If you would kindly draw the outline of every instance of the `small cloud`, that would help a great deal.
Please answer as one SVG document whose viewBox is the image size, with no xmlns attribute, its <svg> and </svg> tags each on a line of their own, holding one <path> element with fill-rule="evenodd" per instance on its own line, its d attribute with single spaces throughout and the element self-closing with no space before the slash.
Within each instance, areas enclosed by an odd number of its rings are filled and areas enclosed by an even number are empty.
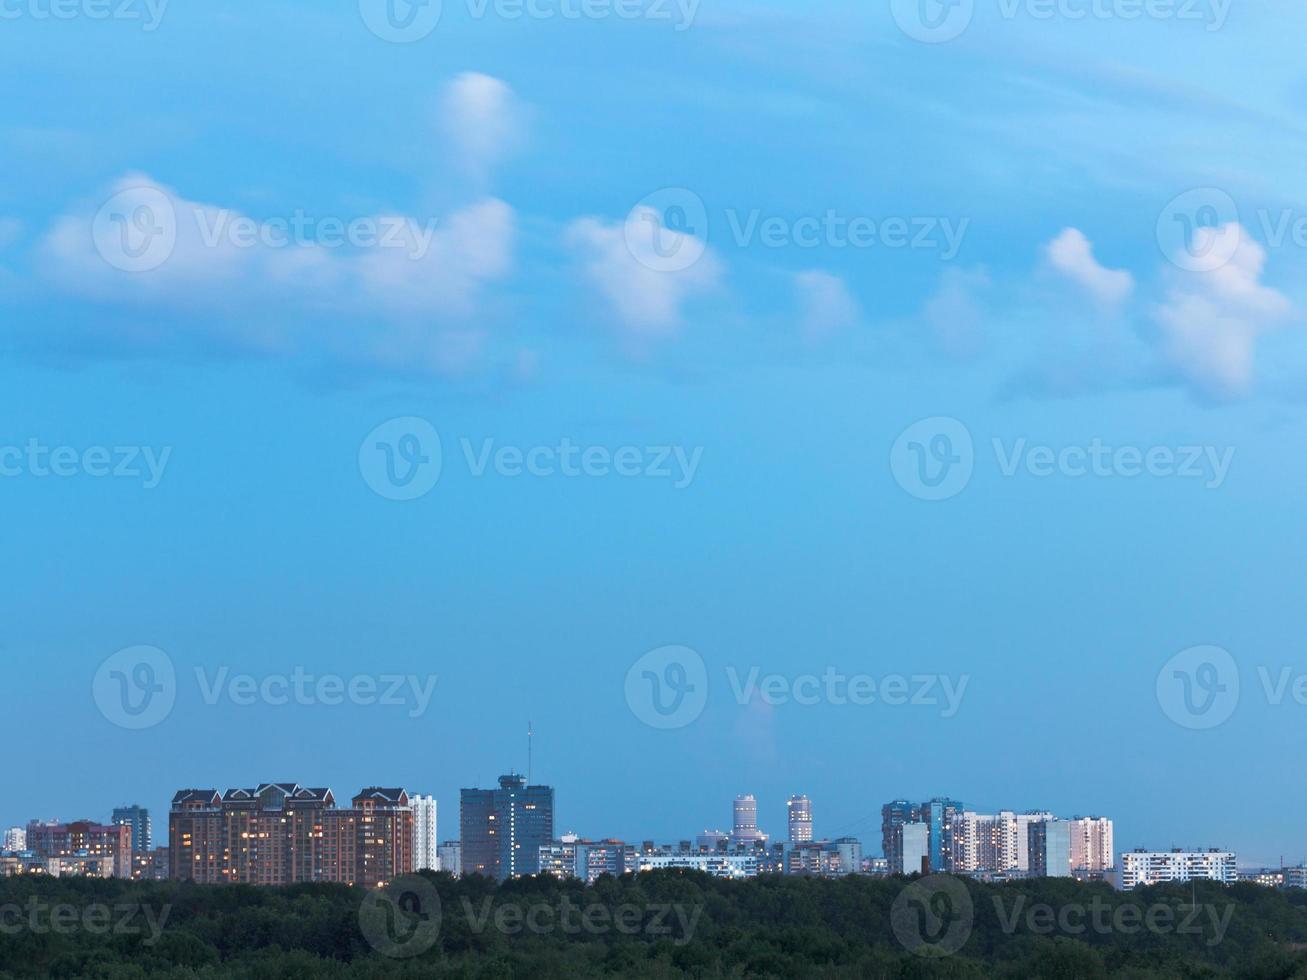
<svg viewBox="0 0 1307 980">
<path fill-rule="evenodd" d="M 624 223 L 607 223 L 591 217 L 574 220 L 565 231 L 564 242 L 580 257 L 583 278 L 597 291 L 622 330 L 631 338 L 645 339 L 666 337 L 675 334 L 682 324 L 682 306 L 691 295 L 709 290 L 719 282 L 723 265 L 703 241 L 691 235 L 667 229 L 654 209 L 636 208 Z"/>
<path fill-rule="evenodd" d="M 989 275 L 983 268 L 968 270 L 949 268 L 943 273 L 938 290 L 926 303 L 922 312 L 922 317 L 940 347 L 951 356 L 962 358 L 974 356 L 984 347 L 983 315 L 977 294 L 990 285 Z"/>
<path fill-rule="evenodd" d="M 1100 305 L 1107 308 L 1119 307 L 1131 294 L 1134 287 L 1133 277 L 1128 271 L 1107 269 L 1095 260 L 1092 244 L 1083 233 L 1073 228 L 1068 228 L 1046 246 L 1045 253 L 1050 265 L 1085 291 Z"/>
<path fill-rule="evenodd" d="M 824 340 L 857 324 L 861 315 L 860 308 L 841 277 L 822 271 L 811 270 L 796 274 L 794 280 L 802 334 L 807 341 L 814 342 Z"/>
<path fill-rule="evenodd" d="M 459 75 L 447 84 L 440 100 L 440 123 L 466 171 L 479 179 L 488 179 L 491 170 L 520 145 L 524 138 L 524 112 L 510 86 L 500 79 L 476 72 L 467 72 Z"/>
<path fill-rule="evenodd" d="M 1200 228 L 1195 234 L 1195 251 L 1206 252 L 1222 242 L 1238 242 L 1229 263 L 1204 272 L 1179 273 L 1165 299 L 1152 313 L 1161 333 L 1163 355 L 1197 393 L 1212 399 L 1229 399 L 1246 393 L 1253 381 L 1256 342 L 1262 334 L 1279 325 L 1292 311 L 1292 304 L 1284 295 L 1260 282 L 1266 258 L 1265 250 L 1235 223 L 1218 228 Z"/>
</svg>

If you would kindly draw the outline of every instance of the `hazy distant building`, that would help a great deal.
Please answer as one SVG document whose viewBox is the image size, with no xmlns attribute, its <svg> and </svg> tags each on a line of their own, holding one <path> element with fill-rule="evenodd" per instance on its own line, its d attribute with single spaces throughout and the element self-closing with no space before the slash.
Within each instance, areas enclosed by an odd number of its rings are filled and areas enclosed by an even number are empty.
<svg viewBox="0 0 1307 980">
<path fill-rule="evenodd" d="M 112 812 L 111 822 L 115 824 L 125 824 L 131 828 L 131 851 L 136 854 L 147 854 L 153 849 L 152 826 L 148 809 L 134 805 L 115 808 Z"/>
<path fill-rule="evenodd" d="M 759 830 L 757 819 L 757 800 L 752 794 L 736 796 L 733 806 L 733 829 L 731 837 L 734 844 L 749 844 L 766 841 L 767 836 Z"/>
<path fill-rule="evenodd" d="M 1071 877 L 1072 868 L 1071 857 L 1072 841 L 1071 822 L 1056 819 L 1030 823 L 1028 830 L 1029 876 L 1033 878 L 1058 877 Z"/>
<path fill-rule="evenodd" d="M 795 795 L 788 800 L 787 805 L 788 840 L 790 844 L 807 843 L 813 841 L 813 825 L 811 800 L 805 795 Z"/>
<path fill-rule="evenodd" d="M 730 841 L 730 835 L 720 830 L 705 830 L 696 837 L 695 845 L 697 849 L 714 851 L 729 847 Z"/>
<path fill-rule="evenodd" d="M 953 841 L 952 826 L 955 817 L 965 811 L 962 802 L 942 797 L 937 797 L 921 805 L 921 818 L 929 830 L 929 852 L 931 871 L 950 871 L 953 867 L 955 846 Z"/>
<path fill-rule="evenodd" d="M 618 840 L 588 841 L 568 835 L 558 841 L 540 847 L 540 873 L 565 878 L 572 878 L 591 883 L 603 875 L 619 876 L 629 871 L 635 871 L 637 864 L 635 847 Z"/>
<path fill-rule="evenodd" d="M 462 874 L 461 841 L 445 841 L 438 846 L 438 854 L 439 870 L 449 873 L 457 877 Z"/>
<path fill-rule="evenodd" d="M 1168 851 L 1148 851 L 1141 848 L 1120 854 L 1119 887 L 1123 890 L 1130 890 L 1141 885 L 1150 885 L 1162 882 L 1187 882 L 1193 880 L 1212 880 L 1230 884 L 1237 882 L 1236 857 L 1234 853 L 1217 849 L 1190 851 L 1179 849 Z"/>
<path fill-rule="evenodd" d="M 929 827 L 921 822 L 896 824 L 893 829 L 888 858 L 888 873 L 910 875 L 930 872 L 933 868 L 929 862 Z"/>
<path fill-rule="evenodd" d="M 413 870 L 440 870 L 437 837 L 437 803 L 434 797 L 429 795 L 412 795 L 409 799 L 413 815 Z"/>
<path fill-rule="evenodd" d="M 128 878 L 132 875 L 131 852 L 131 829 L 123 824 L 101 824 L 87 819 L 68 823 L 32 821 L 26 827 L 26 849 L 48 860 L 59 859 L 64 862 L 63 867 L 70 868 L 75 864 L 82 869 L 72 873 Z"/>
<path fill-rule="evenodd" d="M 9 828 L 4 832 L 3 843 L 0 847 L 0 850 L 7 852 L 17 852 L 26 850 L 26 832 L 24 828 L 18 826 Z"/>
<path fill-rule="evenodd" d="M 635 855 L 638 871 L 669 869 L 684 869 L 701 871 L 715 877 L 732 878 L 747 878 L 759 875 L 759 856 L 750 852 L 732 854 L 684 852 L 672 850 L 659 850 L 651 853 L 642 851 Z"/>
<path fill-rule="evenodd" d="M 538 873 L 540 848 L 553 842 L 554 788 L 541 785 L 527 786 L 524 776 L 512 774 L 499 777 L 499 789 L 466 788 L 461 791 L 460 818 L 463 874 L 480 874 L 501 881 L 518 876 Z"/>
<path fill-rule="evenodd" d="M 890 863 L 892 873 L 904 873 L 901 867 L 895 870 L 891 854 L 895 847 L 897 829 L 904 824 L 920 822 L 921 818 L 920 807 L 906 800 L 896 800 L 882 806 L 882 854 Z"/>
</svg>

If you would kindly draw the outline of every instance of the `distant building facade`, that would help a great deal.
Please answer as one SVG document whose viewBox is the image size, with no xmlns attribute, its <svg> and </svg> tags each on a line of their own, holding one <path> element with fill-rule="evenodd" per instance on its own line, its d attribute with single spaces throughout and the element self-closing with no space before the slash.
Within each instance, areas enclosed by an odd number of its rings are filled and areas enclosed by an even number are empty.
<svg viewBox="0 0 1307 980">
<path fill-rule="evenodd" d="M 68 863 L 78 861 L 85 867 L 95 866 L 92 873 L 98 876 L 129 878 L 131 874 L 131 828 L 120 824 L 101 824 L 87 819 L 68 823 L 32 821 L 26 827 L 26 849 L 45 859 L 59 859 Z M 107 866 L 108 874 L 102 873 Z"/>
<path fill-rule="evenodd" d="M 438 848 L 438 854 L 439 870 L 452 874 L 456 877 L 462 875 L 461 842 L 456 840 L 442 842 Z"/>
<path fill-rule="evenodd" d="M 1235 853 L 1218 849 L 1191 851 L 1176 849 L 1169 851 L 1148 851 L 1141 848 L 1120 854 L 1119 887 L 1123 890 L 1165 882 L 1187 882 L 1193 880 L 1213 880 L 1228 884 L 1238 881 Z"/>
<path fill-rule="evenodd" d="M 153 848 L 152 826 L 148 809 L 134 805 L 115 808 L 112 813 L 111 822 L 115 824 L 125 824 L 132 829 L 131 849 L 134 854 L 148 854 Z"/>
<path fill-rule="evenodd" d="M 511 774 L 499 777 L 499 789 L 463 788 L 460 799 L 460 822 L 463 874 L 481 874 L 499 881 L 539 872 L 540 847 L 553 843 L 554 788 L 541 785 L 527 785 L 524 776 Z"/>
<path fill-rule="evenodd" d="M 26 832 L 24 828 L 15 826 L 7 829 L 4 833 L 3 842 L 0 846 L 0 850 L 7 852 L 20 852 L 26 850 Z"/>
<path fill-rule="evenodd" d="M 637 869 L 636 848 L 616 839 L 592 841 L 567 835 L 558 841 L 540 847 L 539 852 L 540 873 L 592 883 L 604 874 L 618 876 Z"/>
<path fill-rule="evenodd" d="M 410 799 L 410 806 L 413 812 L 413 870 L 440 870 L 437 837 L 437 804 L 434 796 L 412 795 Z"/>
<path fill-rule="evenodd" d="M 1072 877 L 1072 822 L 1054 819 L 1030 823 L 1028 830 L 1029 876 L 1033 878 L 1060 877 Z"/>
<path fill-rule="evenodd" d="M 794 845 L 812 842 L 813 836 L 812 803 L 806 795 L 794 795 L 787 802 L 788 842 Z"/>
<path fill-rule="evenodd" d="M 733 828 L 731 836 L 732 843 L 736 845 L 749 845 L 766 841 L 768 837 L 759 830 L 757 818 L 757 800 L 751 793 L 735 797 L 733 808 Z"/>
<path fill-rule="evenodd" d="M 212 789 L 181 790 L 174 796 L 169 816 L 169 871 L 171 878 L 206 883 L 242 883 L 276 885 L 303 882 L 335 882 L 373 887 L 387 883 L 411 870 L 413 858 L 413 815 L 404 789 L 366 788 L 353 798 L 350 808 L 339 808 L 330 789 L 303 787 L 294 783 L 265 783 L 253 788 L 229 790 L 221 794 Z"/>
</svg>

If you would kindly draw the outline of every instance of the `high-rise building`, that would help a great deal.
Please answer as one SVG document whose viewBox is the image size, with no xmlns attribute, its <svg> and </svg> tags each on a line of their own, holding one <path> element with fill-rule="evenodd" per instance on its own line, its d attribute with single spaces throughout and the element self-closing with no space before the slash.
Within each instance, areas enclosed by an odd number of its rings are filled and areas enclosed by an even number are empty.
<svg viewBox="0 0 1307 980">
<path fill-rule="evenodd" d="M 1112 820 L 1104 817 L 1076 817 L 1070 820 L 1070 856 L 1072 870 L 1092 879 L 1100 876 L 1114 866 L 1114 837 Z"/>
<path fill-rule="evenodd" d="M 4 832 L 3 843 L 0 847 L 0 850 L 8 852 L 17 852 L 27 850 L 26 839 L 26 830 L 22 827 L 11 827 Z"/>
<path fill-rule="evenodd" d="M 438 848 L 438 854 L 439 870 L 446 872 L 456 877 L 461 875 L 462 871 L 461 848 L 461 841 L 454 840 L 441 843 Z"/>
<path fill-rule="evenodd" d="M 1058 877 L 1072 877 L 1072 829 L 1070 821 L 1053 819 L 1029 823 L 1028 831 L 1029 876 L 1033 878 Z"/>
<path fill-rule="evenodd" d="M 891 852 L 888 858 L 889 870 L 891 874 L 913 875 L 932 871 L 934 866 L 929 863 L 929 828 L 927 824 L 920 822 L 897 824 L 892 831 Z"/>
<path fill-rule="evenodd" d="M 437 803 L 433 796 L 414 795 L 409 798 L 413 816 L 413 870 L 440 870 L 437 837 Z"/>
<path fill-rule="evenodd" d="M 134 854 L 148 854 L 153 848 L 152 827 L 148 809 L 133 804 L 129 806 L 115 808 L 112 813 L 111 822 L 115 824 L 127 824 L 131 829 L 131 849 Z"/>
<path fill-rule="evenodd" d="M 413 817 L 406 791 L 395 788 L 368 787 L 354 797 L 349 808 L 337 808 L 331 789 L 302 787 L 294 783 L 266 783 L 250 789 L 231 789 L 222 794 L 212 789 L 181 790 L 174 796 L 169 816 L 169 872 L 172 878 L 207 883 L 244 883 L 276 885 L 303 882 L 335 882 L 373 887 L 383 885 L 408 872 L 412 867 Z"/>
<path fill-rule="evenodd" d="M 1179 849 L 1168 851 L 1150 851 L 1140 848 L 1120 855 L 1118 887 L 1123 890 L 1130 890 L 1141 885 L 1150 885 L 1162 882 L 1187 882 L 1193 880 L 1213 880 L 1229 884 L 1237 882 L 1236 857 L 1234 853 L 1217 849 L 1190 851 Z"/>
<path fill-rule="evenodd" d="M 813 841 L 813 826 L 811 802 L 806 795 L 791 796 L 787 803 L 788 827 L 788 839 L 790 844 L 807 843 Z"/>
<path fill-rule="evenodd" d="M 765 843 L 768 836 L 759 830 L 757 820 L 757 800 L 751 793 L 735 797 L 733 808 L 733 828 L 731 839 L 735 845 L 746 844 Z"/>
<path fill-rule="evenodd" d="M 540 848 L 553 842 L 554 788 L 542 785 L 527 785 L 523 776 L 512 774 L 499 777 L 499 789 L 461 789 L 460 814 L 462 857 L 462 873 L 483 875 L 500 880 L 538 873 Z"/>
<path fill-rule="evenodd" d="M 921 810 L 919 806 L 906 800 L 896 800 L 882 806 L 882 853 L 893 869 L 894 863 L 890 856 L 897 846 L 897 828 L 907 823 L 921 822 Z M 905 873 L 901 867 L 890 873 Z"/>
<path fill-rule="evenodd" d="M 963 804 L 959 801 L 937 796 L 921 806 L 921 819 L 929 829 L 929 848 L 930 866 L 933 871 L 950 871 L 953 867 L 955 846 L 953 840 L 952 826 L 954 818 L 965 811 Z"/>
<path fill-rule="evenodd" d="M 540 847 L 540 873 L 566 878 L 573 878 L 592 883 L 606 873 L 615 877 L 636 869 L 636 848 L 619 840 L 588 841 L 579 839 L 572 835 L 565 835 L 561 840 Z"/>
<path fill-rule="evenodd" d="M 94 873 L 112 877 L 130 878 L 132 873 L 131 852 L 131 828 L 120 824 L 102 824 L 87 820 L 68 823 L 32 821 L 26 827 L 26 848 L 45 859 L 60 859 L 70 866 L 75 858 L 94 862 L 97 869 Z"/>
</svg>

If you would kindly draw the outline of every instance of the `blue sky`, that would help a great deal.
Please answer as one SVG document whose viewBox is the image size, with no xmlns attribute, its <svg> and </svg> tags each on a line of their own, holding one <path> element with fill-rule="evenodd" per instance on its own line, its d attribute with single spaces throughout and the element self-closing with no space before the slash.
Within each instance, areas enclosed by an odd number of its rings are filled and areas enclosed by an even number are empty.
<svg viewBox="0 0 1307 980">
<path fill-rule="evenodd" d="M 526 721 L 534 722 L 536 775 L 558 786 L 559 830 L 669 840 L 728 823 L 733 794 L 755 792 L 763 829 L 781 835 L 786 796 L 812 796 L 818 834 L 859 833 L 877 851 L 881 803 L 948 793 L 980 811 L 1035 808 L 1115 817 L 1118 846 L 1225 845 L 1249 864 L 1302 859 L 1292 758 L 1307 709 L 1273 681 L 1306 672 L 1297 570 L 1304 543 L 1302 274 L 1307 258 L 1301 7 L 1291 2 L 1159 4 L 1139 18 L 1130 2 L 976 0 L 958 37 L 915 40 L 911 4 L 625 4 L 630 19 L 556 0 L 515 19 L 512 5 L 447 1 L 430 33 L 396 44 L 370 30 L 382 8 L 345 2 L 147 8 L 142 1 L 102 20 L 89 0 L 57 20 L 40 0 L 22 0 L 1 20 L 0 379 L 7 547 L 4 732 L 15 748 L 0 785 L 0 823 L 94 816 L 133 800 L 152 807 L 159 832 L 174 789 L 292 779 L 349 794 L 366 784 L 398 784 L 439 797 L 441 838 L 457 836 L 457 790 L 524 766 Z M 959 706 L 777 702 L 733 689 L 753 669 L 793 685 L 808 674 L 967 679 Z M 280 677 L 299 670 L 316 676 L 437 678 L 429 703 L 300 703 L 204 695 L 218 676 Z M 633 664 L 669 643 L 697 650 L 707 680 L 693 720 L 662 729 L 623 690 Z M 125 727 L 98 701 L 108 657 L 143 644 L 163 650 L 174 671 L 170 711 L 146 728 Z M 1200 644 L 1229 650 L 1240 689 L 1221 725 L 1195 725 L 1157 685 L 1171 657 Z M 386 481 L 378 440 L 431 457 L 431 440 L 387 421 L 419 418 L 439 433 L 440 477 L 412 500 Z M 943 432 L 949 457 L 970 440 L 972 466 L 936 501 L 913 478 Z M 114 251 L 167 213 L 162 254 Z M 69 476 L 52 475 L 23 448 L 75 450 Z M 563 474 L 561 441 L 594 451 L 579 475 Z M 97 477 L 97 446 L 130 473 Z M 634 476 L 612 473 L 624 448 Z"/>
</svg>

